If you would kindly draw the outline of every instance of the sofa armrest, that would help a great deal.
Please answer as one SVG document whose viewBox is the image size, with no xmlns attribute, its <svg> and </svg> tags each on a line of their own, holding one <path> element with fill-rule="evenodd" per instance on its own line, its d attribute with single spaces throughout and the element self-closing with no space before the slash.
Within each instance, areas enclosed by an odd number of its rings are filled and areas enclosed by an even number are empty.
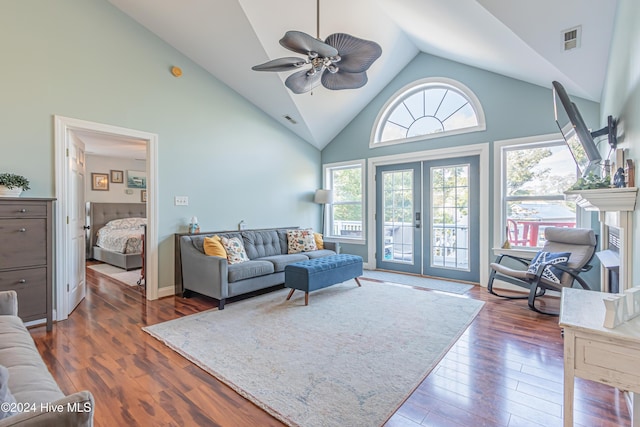
<svg viewBox="0 0 640 427">
<path fill-rule="evenodd" d="M 326 239 L 323 243 L 325 249 L 327 249 L 332 250 L 338 254 L 340 253 L 340 243 L 338 242 L 326 241 Z"/>
<path fill-rule="evenodd" d="M 6 291 L 0 291 L 0 315 L 11 315 L 18 316 L 18 306 L 17 293 L 13 290 Z"/>
<path fill-rule="evenodd" d="M 23 412 L 0 420 L 0 427 L 42 427 L 55 426 L 78 427 L 93 427 L 94 399 L 90 392 L 85 390 L 66 396 L 48 404 L 35 404 L 35 411 Z"/>
<path fill-rule="evenodd" d="M 228 266 L 226 258 L 206 255 L 195 248 L 191 242 L 183 239 L 180 243 L 183 285 L 185 290 L 190 290 L 221 300 L 228 298 Z"/>
</svg>

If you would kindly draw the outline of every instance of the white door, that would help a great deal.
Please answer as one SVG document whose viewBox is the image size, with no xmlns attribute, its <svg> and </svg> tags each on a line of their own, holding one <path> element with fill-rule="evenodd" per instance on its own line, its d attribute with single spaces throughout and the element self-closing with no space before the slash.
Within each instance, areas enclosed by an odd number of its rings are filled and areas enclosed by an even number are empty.
<svg viewBox="0 0 640 427">
<path fill-rule="evenodd" d="M 85 188 L 85 145 L 71 134 L 69 139 L 69 184 L 68 188 L 69 192 L 67 211 L 69 215 L 68 222 L 68 232 L 69 252 L 66 264 L 68 268 L 68 311 L 67 315 L 71 313 L 86 295 L 85 253 L 86 249 L 86 213 L 84 192 Z"/>
</svg>

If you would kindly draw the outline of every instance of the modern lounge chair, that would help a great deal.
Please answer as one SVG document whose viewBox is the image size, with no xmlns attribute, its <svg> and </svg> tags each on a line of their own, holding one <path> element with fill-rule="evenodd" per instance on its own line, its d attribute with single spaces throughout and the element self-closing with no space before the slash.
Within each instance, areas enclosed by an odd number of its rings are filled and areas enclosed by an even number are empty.
<svg viewBox="0 0 640 427">
<path fill-rule="evenodd" d="M 495 262 L 490 264 L 491 270 L 488 285 L 488 290 L 491 294 L 510 299 L 528 299 L 528 305 L 534 311 L 545 314 L 557 315 L 557 313 L 546 312 L 535 306 L 535 299 L 545 294 L 546 290 L 560 291 L 564 287 L 572 287 L 576 280 L 583 289 L 591 289 L 589 285 L 578 275 L 591 269 L 590 263 L 594 256 L 597 246 L 597 237 L 591 229 L 548 227 L 544 230 L 546 241 L 541 251 L 537 253 L 533 260 L 527 259 L 505 254 L 498 256 Z M 528 295 L 522 296 L 501 295 L 494 290 L 494 282 L 497 279 L 529 289 Z M 520 264 L 523 268 L 517 269 Z M 510 264 L 507 260 L 513 260 Z M 516 265 L 512 267 L 507 264 Z"/>
</svg>

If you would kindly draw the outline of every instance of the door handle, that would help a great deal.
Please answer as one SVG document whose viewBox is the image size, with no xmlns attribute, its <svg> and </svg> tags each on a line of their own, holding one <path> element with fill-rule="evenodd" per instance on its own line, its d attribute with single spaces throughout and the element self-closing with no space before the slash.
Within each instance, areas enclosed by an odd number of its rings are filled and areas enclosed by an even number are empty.
<svg viewBox="0 0 640 427">
<path fill-rule="evenodd" d="M 420 224 L 421 218 L 420 212 L 416 212 L 415 215 L 415 228 L 419 229 L 420 228 Z"/>
<path fill-rule="evenodd" d="M 84 226 L 83 227 L 84 230 L 89 230 L 90 228 L 91 227 L 86 225 Z"/>
</svg>

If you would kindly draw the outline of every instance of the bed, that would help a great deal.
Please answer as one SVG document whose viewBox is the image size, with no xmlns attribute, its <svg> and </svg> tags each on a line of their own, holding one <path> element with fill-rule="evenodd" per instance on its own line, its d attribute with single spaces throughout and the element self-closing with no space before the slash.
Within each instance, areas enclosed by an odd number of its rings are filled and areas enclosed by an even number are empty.
<svg viewBox="0 0 640 427">
<path fill-rule="evenodd" d="M 144 229 L 141 224 L 146 223 L 146 203 L 107 203 L 87 202 L 89 232 L 88 241 L 88 258 L 100 261 L 128 270 L 142 267 L 143 259 L 141 253 Z"/>
</svg>

